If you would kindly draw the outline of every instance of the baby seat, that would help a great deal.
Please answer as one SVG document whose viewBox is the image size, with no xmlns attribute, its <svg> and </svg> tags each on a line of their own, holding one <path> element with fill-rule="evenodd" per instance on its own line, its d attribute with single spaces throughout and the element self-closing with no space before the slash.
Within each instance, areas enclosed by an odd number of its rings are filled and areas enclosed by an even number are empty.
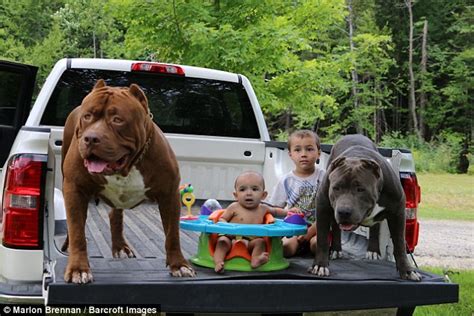
<svg viewBox="0 0 474 316">
<path fill-rule="evenodd" d="M 264 238 L 266 245 L 266 250 L 269 254 L 269 261 L 255 269 L 250 266 L 250 261 L 251 257 L 246 245 L 238 238 L 234 241 L 231 249 L 225 258 L 224 266 L 225 270 L 245 271 L 272 271 L 285 269 L 289 266 L 289 262 L 283 257 L 283 250 L 281 237 L 286 236 L 301 235 L 306 233 L 306 226 L 287 223 L 282 220 L 276 219 L 269 213 L 265 214 L 264 224 L 239 224 L 218 222 L 219 218 L 223 215 L 224 210 L 217 210 L 208 216 L 201 215 L 198 220 L 192 221 L 181 221 L 181 228 L 191 230 L 202 232 L 199 238 L 197 254 L 190 259 L 193 264 L 210 268 L 214 268 L 213 256 L 219 234 L 239 236 L 259 236 Z"/>
</svg>

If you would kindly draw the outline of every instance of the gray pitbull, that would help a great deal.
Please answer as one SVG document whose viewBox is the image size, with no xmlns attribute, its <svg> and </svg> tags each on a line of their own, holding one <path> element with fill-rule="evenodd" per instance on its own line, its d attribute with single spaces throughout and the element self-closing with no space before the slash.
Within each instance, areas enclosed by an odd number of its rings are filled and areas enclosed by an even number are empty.
<svg viewBox="0 0 474 316">
<path fill-rule="evenodd" d="M 329 276 L 329 244 L 328 237 L 330 228 L 332 225 L 333 237 L 332 245 L 333 257 L 341 254 L 341 229 L 345 231 L 352 231 L 361 226 L 371 226 L 387 218 L 388 224 L 394 246 L 394 254 L 396 265 L 402 279 L 420 281 L 421 277 L 410 265 L 406 256 L 405 235 L 405 196 L 398 176 L 384 157 L 380 155 L 372 141 L 363 135 L 346 135 L 333 146 L 328 163 L 328 168 L 317 195 L 317 248 L 314 263 L 308 272 L 320 276 Z M 379 251 L 378 244 L 369 242 L 369 251 Z"/>
</svg>

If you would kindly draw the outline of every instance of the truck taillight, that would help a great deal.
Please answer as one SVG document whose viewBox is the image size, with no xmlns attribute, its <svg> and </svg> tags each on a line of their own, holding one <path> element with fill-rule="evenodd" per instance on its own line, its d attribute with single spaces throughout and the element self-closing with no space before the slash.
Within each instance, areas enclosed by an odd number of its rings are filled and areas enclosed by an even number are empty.
<svg viewBox="0 0 474 316">
<path fill-rule="evenodd" d="M 42 237 L 41 232 L 42 219 L 41 212 L 43 200 L 42 195 L 44 188 L 44 183 L 46 172 L 46 166 L 47 156 L 43 155 L 29 154 L 22 154 L 12 157 L 7 165 L 2 208 L 2 224 L 1 228 L 3 245 L 10 248 L 34 249 L 38 249 L 42 247 Z"/>
<path fill-rule="evenodd" d="M 415 173 L 400 173 L 400 177 L 405 195 L 406 199 L 406 206 L 405 210 L 406 214 L 406 241 L 409 252 L 413 252 L 418 242 L 419 230 L 419 223 L 417 220 L 417 211 L 418 205 L 421 201 L 421 190 L 418 184 L 417 179 Z"/>
<path fill-rule="evenodd" d="M 140 62 L 138 63 L 133 63 L 131 69 L 133 71 L 149 72 L 156 73 L 170 74 L 184 76 L 185 74 L 183 68 L 173 65 L 157 63 L 147 62 Z"/>
</svg>

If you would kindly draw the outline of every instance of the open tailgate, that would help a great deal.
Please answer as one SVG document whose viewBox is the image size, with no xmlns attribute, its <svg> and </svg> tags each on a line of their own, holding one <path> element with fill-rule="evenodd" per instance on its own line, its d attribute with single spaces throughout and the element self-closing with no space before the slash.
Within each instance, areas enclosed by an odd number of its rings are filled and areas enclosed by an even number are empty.
<svg viewBox="0 0 474 316">
<path fill-rule="evenodd" d="M 125 235 L 138 258 L 116 259 L 112 258 L 109 244 L 110 234 L 108 227 L 107 207 L 103 204 L 96 205 L 91 203 L 89 207 L 89 215 L 86 232 L 90 262 L 94 278 L 94 283 L 82 285 L 64 283 L 63 276 L 67 261 L 66 257 L 56 259 L 51 280 L 46 284 L 48 305 L 69 304 L 160 305 L 163 312 L 241 312 L 280 313 L 381 308 L 394 307 L 409 309 L 414 306 L 458 302 L 458 284 L 447 283 L 439 276 L 421 271 L 423 282 L 404 281 L 399 278 L 394 263 L 385 261 L 349 260 L 345 259 L 330 261 L 331 278 L 319 278 L 306 272 L 312 261 L 311 257 L 290 259 L 290 268 L 281 271 L 271 272 L 245 272 L 227 271 L 222 275 L 215 274 L 213 270 L 194 266 L 198 274 L 197 278 L 172 278 L 165 266 L 164 236 L 156 206 L 146 204 L 125 212 Z M 184 255 L 188 257 L 196 253 L 198 237 L 196 232 L 181 230 L 181 244 Z"/>
</svg>

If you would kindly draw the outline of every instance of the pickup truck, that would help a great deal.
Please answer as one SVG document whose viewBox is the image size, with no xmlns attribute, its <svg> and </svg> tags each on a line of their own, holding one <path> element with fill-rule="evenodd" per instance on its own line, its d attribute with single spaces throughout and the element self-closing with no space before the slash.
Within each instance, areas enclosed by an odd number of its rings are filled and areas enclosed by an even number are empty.
<svg viewBox="0 0 474 316">
<path fill-rule="evenodd" d="M 77 106 L 100 77 L 113 86 L 125 86 L 136 83 L 145 91 L 155 120 L 165 133 L 178 158 L 182 181 L 193 185 L 198 204 L 211 198 L 225 203 L 231 201 L 234 179 L 242 170 L 257 170 L 264 175 L 267 188 L 273 188 L 279 177 L 293 168 L 284 143 L 271 141 L 259 103 L 249 80 L 244 75 L 195 67 L 137 61 L 75 58 L 59 60 L 50 73 L 30 110 L 36 67 L 10 62 L 0 62 L 0 163 L 3 167 L 0 179 L 1 230 L 0 243 L 0 303 L 59 304 L 159 304 L 162 312 L 211 313 L 221 312 L 294 313 L 317 311 L 397 307 L 400 313 L 411 314 L 417 305 L 449 303 L 458 301 L 458 285 L 445 282 L 443 277 L 420 271 L 424 277 L 421 283 L 400 280 L 394 266 L 387 224 L 382 223 L 379 236 L 383 261 L 368 261 L 359 259 L 365 252 L 368 231 L 363 229 L 343 237 L 343 248 L 349 259 L 331 261 L 332 275 L 328 278 L 319 278 L 306 272 L 312 261 L 309 257 L 291 258 L 289 269 L 273 272 L 228 272 L 224 275 L 216 275 L 212 270 L 197 267 L 197 278 L 171 278 L 165 266 L 162 245 L 163 233 L 155 204 L 145 204 L 125 212 L 125 234 L 138 258 L 112 259 L 106 205 L 91 200 L 86 230 L 89 256 L 95 279 L 94 283 L 81 286 L 64 282 L 63 275 L 68 255 L 60 250 L 67 231 L 62 191 L 61 152 L 63 128 L 67 115 Z M 406 227 L 407 253 L 412 253 L 418 241 L 419 227 L 417 214 L 420 192 L 410 151 L 399 149 L 379 148 L 380 152 L 388 159 L 399 174 L 406 196 Z M 199 236 L 194 232 L 181 230 L 182 252 L 188 257 L 195 254 Z M 319 167 L 324 168 L 332 145 L 323 144 Z"/>
</svg>

